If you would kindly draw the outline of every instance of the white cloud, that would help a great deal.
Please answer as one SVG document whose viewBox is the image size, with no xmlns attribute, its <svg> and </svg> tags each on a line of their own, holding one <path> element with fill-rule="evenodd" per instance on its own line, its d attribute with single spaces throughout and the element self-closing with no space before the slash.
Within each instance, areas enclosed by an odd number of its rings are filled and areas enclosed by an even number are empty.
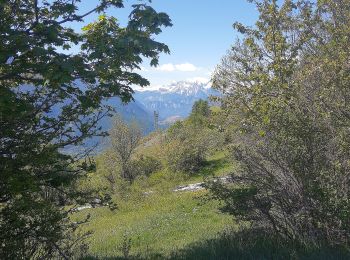
<svg viewBox="0 0 350 260">
<path fill-rule="evenodd" d="M 175 71 L 176 67 L 173 64 L 169 63 L 167 64 L 160 65 L 160 66 L 156 68 L 156 70 L 170 72 Z"/>
<path fill-rule="evenodd" d="M 200 68 L 198 68 L 194 65 L 190 63 L 176 64 L 169 63 L 167 64 L 163 64 L 156 68 L 156 70 L 160 71 L 171 72 L 176 71 L 187 72 L 191 72 L 196 71 Z"/>
<path fill-rule="evenodd" d="M 185 64 L 181 64 L 175 65 L 175 66 L 177 70 L 185 72 L 188 71 L 190 72 L 198 70 L 198 68 L 194 65 L 190 63 L 183 63 Z"/>
</svg>

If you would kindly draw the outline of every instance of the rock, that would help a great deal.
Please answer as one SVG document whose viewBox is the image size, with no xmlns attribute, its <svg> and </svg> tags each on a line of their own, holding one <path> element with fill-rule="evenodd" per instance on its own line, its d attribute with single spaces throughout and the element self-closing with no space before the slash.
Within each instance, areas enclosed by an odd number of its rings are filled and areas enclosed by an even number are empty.
<svg viewBox="0 0 350 260">
<path fill-rule="evenodd" d="M 95 204 L 102 204 L 102 203 L 101 199 L 97 198 L 94 198 L 96 199 L 92 199 L 94 200 L 90 203 Z"/>
<path fill-rule="evenodd" d="M 200 183 L 191 184 L 184 186 L 180 186 L 176 187 L 173 191 L 175 192 L 182 191 L 195 191 L 204 189 L 203 185 L 204 183 L 202 182 Z"/>
<path fill-rule="evenodd" d="M 74 212 L 76 212 L 81 211 L 85 209 L 89 209 L 93 208 L 93 206 L 89 204 L 85 204 L 87 205 L 77 207 L 71 210 Z"/>
<path fill-rule="evenodd" d="M 175 192 L 184 191 L 195 191 L 205 189 L 204 184 L 204 182 L 200 182 L 202 183 L 197 183 L 185 185 L 180 186 L 176 187 L 173 191 Z M 223 183 L 227 183 L 231 181 L 231 177 L 229 176 L 226 176 L 222 177 L 216 178 L 212 181 L 215 182 L 219 181 Z"/>
</svg>

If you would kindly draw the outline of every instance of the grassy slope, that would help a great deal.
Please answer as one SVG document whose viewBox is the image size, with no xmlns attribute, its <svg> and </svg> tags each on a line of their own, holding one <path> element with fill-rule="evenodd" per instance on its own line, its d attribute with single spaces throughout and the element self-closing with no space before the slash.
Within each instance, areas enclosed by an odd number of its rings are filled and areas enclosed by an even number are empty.
<svg viewBox="0 0 350 260">
<path fill-rule="evenodd" d="M 82 227 L 83 231 L 91 230 L 93 233 L 88 241 L 90 247 L 89 252 L 91 256 L 100 258 L 121 256 L 121 247 L 124 236 L 131 239 L 131 254 L 146 257 L 150 255 L 160 254 L 166 256 L 172 252 L 184 248 L 194 242 L 215 237 L 217 233 L 232 225 L 232 218 L 226 215 L 220 214 L 217 209 L 218 204 L 214 201 L 204 201 L 200 199 L 207 191 L 189 192 L 172 192 L 171 189 L 180 184 L 202 181 L 204 177 L 226 175 L 232 167 L 225 158 L 225 154 L 221 152 L 211 157 L 200 173 L 184 180 L 177 178 L 170 180 L 166 180 L 166 185 L 160 181 L 161 174 L 150 179 L 151 183 L 145 191 L 150 190 L 155 192 L 147 196 L 140 192 L 133 192 L 128 200 L 119 202 L 119 209 L 113 212 L 106 208 L 98 208 L 84 211 L 77 214 L 74 218 L 79 218 L 90 212 L 92 220 L 86 225 Z"/>
<path fill-rule="evenodd" d="M 163 172 L 156 174 L 146 181 L 134 184 L 132 191 L 126 199 L 119 201 L 119 209 L 114 211 L 104 208 L 89 209 L 75 214 L 73 218 L 77 220 L 91 213 L 91 220 L 88 224 L 81 226 L 79 231 L 94 231 L 88 240 L 89 248 L 86 259 L 123 259 L 121 247 L 126 238 L 131 240 L 131 259 L 199 259 L 203 260 L 234 259 L 350 259 L 350 252 L 339 248 L 318 247 L 306 249 L 295 244 L 276 238 L 272 238 L 270 234 L 265 235 L 259 231 L 249 230 L 238 232 L 237 228 L 231 217 L 218 212 L 218 203 L 214 201 L 205 201 L 201 199 L 206 194 L 205 190 L 194 192 L 171 192 L 176 185 L 201 181 L 206 177 L 213 176 L 222 176 L 230 172 L 233 166 L 227 160 L 224 152 L 219 152 L 210 157 L 206 166 L 196 175 L 186 179 L 180 176 L 169 179 L 169 175 Z M 142 192 L 153 190 L 153 194 L 146 195 Z"/>
</svg>

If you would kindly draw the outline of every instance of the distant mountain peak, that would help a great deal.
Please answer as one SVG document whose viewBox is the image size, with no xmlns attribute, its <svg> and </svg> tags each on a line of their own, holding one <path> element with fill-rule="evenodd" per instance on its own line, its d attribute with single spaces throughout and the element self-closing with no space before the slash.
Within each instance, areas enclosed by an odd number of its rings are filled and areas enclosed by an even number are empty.
<svg viewBox="0 0 350 260">
<path fill-rule="evenodd" d="M 209 82 L 202 82 L 196 81 L 198 82 L 184 81 L 180 81 L 172 84 L 167 88 L 169 93 L 177 93 L 183 95 L 195 95 L 200 92 L 202 91 L 205 92 L 210 88 Z"/>
<path fill-rule="evenodd" d="M 142 91 L 136 91 L 135 98 L 138 101 L 151 112 L 158 111 L 161 119 L 166 121 L 167 118 L 175 118 L 179 117 L 184 118 L 189 115 L 194 102 L 200 99 L 206 100 L 212 95 L 217 95 L 216 91 L 212 89 L 209 81 L 201 78 L 194 78 L 196 79 L 174 82 L 165 86 L 160 87 L 157 89 L 152 88 L 148 91 L 146 88 Z"/>
<path fill-rule="evenodd" d="M 151 86 L 140 89 L 136 89 L 137 92 L 142 92 L 149 91 L 163 93 L 161 94 L 168 93 L 177 93 L 183 95 L 192 95 L 197 93 L 200 91 L 207 92 L 207 90 L 211 88 L 211 85 L 209 80 L 205 78 L 198 77 L 190 79 L 179 81 L 175 81 L 167 85 L 157 86 Z"/>
<path fill-rule="evenodd" d="M 171 84 L 160 86 L 152 86 L 147 88 L 139 89 L 135 90 L 138 92 L 157 92 L 161 94 L 167 94 L 171 93 L 189 96 L 195 95 L 201 92 L 206 93 L 211 89 L 210 81 L 206 79 L 202 78 L 193 78 L 195 79 L 179 81 L 170 83 Z"/>
</svg>

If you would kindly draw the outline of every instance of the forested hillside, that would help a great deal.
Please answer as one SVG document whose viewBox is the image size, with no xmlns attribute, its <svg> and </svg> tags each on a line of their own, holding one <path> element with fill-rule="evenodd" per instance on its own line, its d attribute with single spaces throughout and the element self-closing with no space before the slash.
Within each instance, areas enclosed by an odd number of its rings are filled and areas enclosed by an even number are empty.
<svg viewBox="0 0 350 260">
<path fill-rule="evenodd" d="M 180 4 L 145 1 L 100 0 L 88 1 L 11 1 L 0 1 L 0 259 L 350 259 L 350 217 L 350 0 L 266 0 L 248 1 L 252 9 L 243 22 L 235 22 L 236 39 L 213 70 L 206 68 L 206 62 L 225 39 L 222 28 L 207 26 L 208 15 L 219 11 L 220 18 L 240 16 L 247 4 L 240 0 L 233 3 L 189 2 Z M 178 62 L 179 49 L 202 61 L 203 66 L 196 66 L 186 61 Z M 164 82 L 164 74 L 172 83 L 156 88 L 152 82 Z M 167 44 L 182 40 L 172 55 Z M 186 11 L 191 11 L 193 23 L 183 23 Z M 163 31 L 174 24 L 174 37 Z M 172 60 L 163 54 L 171 54 L 174 62 L 159 64 L 160 60 Z M 212 52 L 201 52 L 203 46 L 209 46 Z M 191 44 L 206 37 L 201 46 Z M 194 24 L 195 17 L 202 17 L 201 23 Z M 175 16 L 173 21 L 162 9 Z M 209 80 L 197 77 L 211 74 Z M 198 33 L 193 35 L 192 26 L 196 26 Z M 238 8 L 228 12 L 226 6 Z M 177 23 L 183 34 L 178 34 Z"/>
</svg>

